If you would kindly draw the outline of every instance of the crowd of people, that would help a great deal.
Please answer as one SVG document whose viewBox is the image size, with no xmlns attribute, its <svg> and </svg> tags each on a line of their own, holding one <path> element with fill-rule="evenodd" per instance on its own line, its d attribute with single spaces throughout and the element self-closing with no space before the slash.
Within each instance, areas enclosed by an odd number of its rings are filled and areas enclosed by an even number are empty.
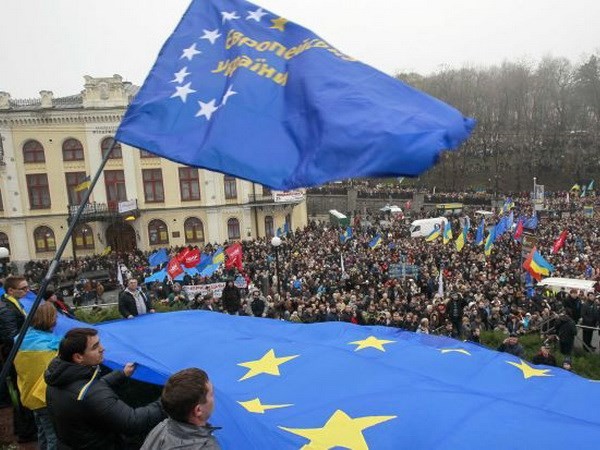
<svg viewBox="0 0 600 450">
<path fill-rule="evenodd" d="M 564 368 L 569 369 L 577 331 L 576 324 L 584 325 L 583 348 L 594 353 L 594 332 L 600 321 L 600 282 L 594 291 L 533 289 L 525 280 L 523 270 L 524 248 L 511 229 L 497 238 L 489 256 L 474 242 L 476 229 L 482 218 L 467 210 L 449 220 L 455 237 L 466 222 L 471 222 L 466 245 L 459 251 L 452 240 L 445 245 L 441 238 L 434 241 L 410 237 L 409 221 L 427 215 L 424 210 L 410 212 L 411 219 L 380 212 L 352 214 L 352 238 L 340 239 L 345 230 L 332 223 L 312 221 L 305 227 L 286 234 L 276 256 L 268 238 L 243 242 L 243 269 L 223 266 L 209 277 L 187 276 L 180 282 L 165 280 L 144 283 L 145 279 L 160 268 L 148 266 L 148 253 L 113 254 L 61 262 L 58 277 L 75 279 L 84 271 L 120 269 L 125 282 L 118 301 L 120 314 L 127 319 L 154 312 L 159 303 L 176 308 L 205 309 L 235 315 L 245 315 L 304 323 L 342 321 L 362 325 L 392 326 L 418 333 L 436 334 L 479 342 L 482 330 L 500 331 L 508 335 L 498 349 L 522 358 L 525 354 L 518 337 L 529 332 L 539 332 L 546 338 L 533 364 L 557 365 L 550 346 L 554 341 L 565 358 Z M 163 389 L 162 400 L 134 410 L 121 401 L 112 388 L 135 371 L 134 364 L 100 378 L 99 368 L 103 358 L 102 346 L 94 329 L 74 329 L 60 340 L 51 334 L 58 314 L 73 315 L 73 308 L 56 292 L 47 292 L 24 342 L 39 352 L 38 370 L 23 370 L 23 361 L 17 358 L 15 368 L 21 404 L 15 409 L 16 429 L 26 441 L 37 427 L 37 439 L 42 448 L 55 449 L 58 441 L 76 448 L 121 448 L 122 433 L 149 433 L 143 448 L 162 448 L 174 439 L 219 448 L 208 420 L 214 404 L 213 389 L 206 373 L 193 368 L 174 375 Z M 585 197 L 556 193 L 546 199 L 546 208 L 560 213 L 541 216 L 537 226 L 527 232 L 536 239 L 538 249 L 554 267 L 553 276 L 599 281 L 600 221 L 584 213 L 583 206 L 600 206 L 595 195 Z M 5 294 L 0 301 L 0 336 L 4 357 L 26 316 L 20 301 L 31 285 L 44 276 L 48 263 L 39 261 L 27 264 L 24 276 L 11 276 L 4 281 Z M 515 218 L 534 214 L 528 195 L 513 195 L 509 207 L 483 219 L 490 227 L 511 211 Z M 225 281 L 223 290 L 192 295 L 189 286 Z M 101 299 L 104 291 L 82 279 L 87 301 Z M 566 229 L 569 235 L 559 252 L 550 253 L 556 238 Z M 36 380 L 43 376 L 48 387 L 47 397 L 38 396 Z M 209 244 L 201 250 L 210 255 L 218 246 Z M 417 268 L 406 276 L 405 267 Z M 172 257 L 181 249 L 171 248 Z M 31 418 L 23 414 L 32 409 Z"/>
</svg>

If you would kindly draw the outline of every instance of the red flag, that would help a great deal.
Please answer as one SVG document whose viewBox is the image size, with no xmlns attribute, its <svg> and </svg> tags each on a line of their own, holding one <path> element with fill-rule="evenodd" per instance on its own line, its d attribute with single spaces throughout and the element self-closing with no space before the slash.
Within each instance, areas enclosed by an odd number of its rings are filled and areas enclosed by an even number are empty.
<svg viewBox="0 0 600 450">
<path fill-rule="evenodd" d="M 559 250 L 563 247 L 565 242 L 568 235 L 568 230 L 564 230 L 555 242 L 552 249 L 551 253 L 554 254 L 558 253 Z"/>
<path fill-rule="evenodd" d="M 190 248 L 186 247 L 185 247 L 174 257 L 181 263 L 183 263 L 185 260 L 187 256 L 191 251 Z"/>
<path fill-rule="evenodd" d="M 243 266 L 242 262 L 243 254 L 242 247 L 240 243 L 235 243 L 227 248 L 225 251 L 227 258 L 225 264 L 226 268 L 236 267 L 240 272 L 243 270 Z"/>
<path fill-rule="evenodd" d="M 183 261 L 180 260 L 181 264 L 185 267 L 187 268 L 191 268 L 195 267 L 199 264 L 201 255 L 200 249 L 196 248 L 191 250 L 187 252 Z"/>
<path fill-rule="evenodd" d="M 184 272 L 184 271 L 180 263 L 177 259 L 177 257 L 173 257 L 169 262 L 167 266 L 167 271 L 168 275 L 172 280 Z"/>
<path fill-rule="evenodd" d="M 519 240 L 520 239 L 524 229 L 523 224 L 523 220 L 521 219 L 519 219 L 514 235 L 514 239 L 517 240 Z"/>
</svg>

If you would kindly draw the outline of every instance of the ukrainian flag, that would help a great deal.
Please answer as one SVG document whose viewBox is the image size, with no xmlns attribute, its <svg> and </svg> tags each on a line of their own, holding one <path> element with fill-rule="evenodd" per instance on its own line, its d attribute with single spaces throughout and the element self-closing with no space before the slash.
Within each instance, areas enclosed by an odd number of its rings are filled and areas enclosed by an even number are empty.
<svg viewBox="0 0 600 450">
<path fill-rule="evenodd" d="M 496 238 L 496 228 L 494 225 L 494 227 L 490 229 L 488 236 L 485 242 L 484 248 L 484 252 L 486 256 L 490 256 L 492 248 Z"/>
<path fill-rule="evenodd" d="M 217 264 L 224 263 L 225 261 L 225 257 L 224 252 L 222 247 L 219 247 L 214 253 L 212 257 L 212 264 Z"/>
<path fill-rule="evenodd" d="M 548 275 L 555 270 L 554 266 L 544 259 L 542 255 L 537 251 L 536 247 L 534 247 L 523 264 L 523 268 L 529 272 L 537 281 L 541 281 L 542 277 L 550 276 Z"/>
<path fill-rule="evenodd" d="M 457 238 L 455 242 L 455 245 L 458 252 L 460 252 L 464 246 L 466 242 L 466 236 L 467 232 L 466 228 L 463 228 L 461 232 Z"/>
<path fill-rule="evenodd" d="M 377 234 L 368 244 L 371 249 L 375 249 L 376 248 L 381 244 L 382 240 L 382 238 L 380 234 Z"/>
<path fill-rule="evenodd" d="M 353 235 L 352 229 L 351 227 L 347 227 L 345 231 L 340 235 L 340 239 L 341 243 L 345 243 L 354 236 Z"/>
<path fill-rule="evenodd" d="M 450 221 L 447 221 L 444 228 L 443 237 L 443 244 L 445 245 L 451 241 L 453 237 L 452 232 Z"/>
<path fill-rule="evenodd" d="M 85 190 L 89 188 L 91 183 L 90 176 L 88 175 L 82 182 L 75 186 L 74 190 L 75 192 L 79 192 Z"/>
<path fill-rule="evenodd" d="M 441 234 L 441 227 L 438 223 L 434 226 L 434 230 L 427 236 L 425 240 L 428 242 L 430 242 L 436 240 Z"/>
</svg>

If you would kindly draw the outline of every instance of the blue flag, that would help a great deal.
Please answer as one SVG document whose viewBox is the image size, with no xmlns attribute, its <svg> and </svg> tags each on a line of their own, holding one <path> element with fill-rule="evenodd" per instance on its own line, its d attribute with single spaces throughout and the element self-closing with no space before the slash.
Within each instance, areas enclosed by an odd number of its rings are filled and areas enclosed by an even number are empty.
<svg viewBox="0 0 600 450">
<path fill-rule="evenodd" d="M 381 234 L 377 234 L 368 244 L 371 249 L 375 249 L 376 248 L 380 245 L 382 241 L 382 237 Z"/>
<path fill-rule="evenodd" d="M 523 222 L 523 226 L 526 228 L 531 229 L 536 229 L 538 225 L 539 221 L 538 220 L 537 212 L 534 211 L 533 216 L 525 218 Z"/>
<path fill-rule="evenodd" d="M 596 449 L 600 436 L 600 419 L 595 408 L 584 406 L 600 404 L 600 390 L 595 383 L 559 368 L 533 365 L 510 354 L 489 350 L 477 345 L 448 338 L 409 332 L 390 327 L 362 326 L 339 322 L 305 325 L 276 320 L 228 315 L 205 311 L 183 311 L 142 315 L 134 320 L 117 320 L 95 326 L 105 348 L 105 365 L 121 369 L 129 360 L 138 362 L 133 378 L 161 385 L 173 373 L 184 368 L 199 367 L 207 371 L 215 391 L 215 408 L 210 423 L 221 428 L 214 433 L 223 449 L 290 449 L 311 448 L 382 449 L 482 449 L 482 436 L 476 431 L 485 429 L 485 448 L 504 449 L 511 436 L 518 436 L 519 447 L 549 449 Z M 59 335 L 74 327 L 91 326 L 60 316 L 55 332 Z M 29 307 L 33 297 L 30 293 L 25 308 Z M 197 345 L 208 341 L 212 345 Z"/>
<path fill-rule="evenodd" d="M 475 240 L 475 245 L 480 245 L 483 241 L 484 240 L 485 222 L 484 218 L 482 218 L 481 222 L 477 229 Z"/>
<path fill-rule="evenodd" d="M 158 266 L 164 263 L 169 261 L 169 256 L 166 249 L 165 248 L 161 248 L 155 252 L 150 255 L 148 259 L 149 266 L 152 267 Z"/>
<path fill-rule="evenodd" d="M 119 141 L 189 166 L 207 168 L 283 190 L 318 185 L 334 180 L 371 176 L 415 176 L 429 169 L 437 160 L 442 150 L 456 148 L 467 138 L 474 127 L 474 120 L 465 117 L 452 107 L 342 53 L 309 30 L 244 0 L 193 0 L 174 32 L 165 43 L 153 67 L 126 113 L 115 137 Z"/>
<path fill-rule="evenodd" d="M 347 227 L 345 231 L 340 235 L 340 241 L 341 243 L 345 243 L 350 239 L 353 237 L 353 232 L 351 227 Z"/>
</svg>

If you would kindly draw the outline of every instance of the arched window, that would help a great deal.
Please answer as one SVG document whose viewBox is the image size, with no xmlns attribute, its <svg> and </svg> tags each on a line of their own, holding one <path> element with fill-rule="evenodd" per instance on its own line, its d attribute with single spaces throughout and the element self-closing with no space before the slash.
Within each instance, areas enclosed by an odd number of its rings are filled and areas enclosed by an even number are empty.
<svg viewBox="0 0 600 450">
<path fill-rule="evenodd" d="M 34 231 L 34 239 L 36 250 L 36 252 L 50 252 L 56 250 L 56 246 L 54 232 L 49 227 L 43 226 L 39 226 Z"/>
<path fill-rule="evenodd" d="M 191 217 L 185 220 L 184 225 L 185 239 L 186 243 L 193 243 L 204 242 L 204 235 L 203 224 L 201 220 L 195 217 Z"/>
<path fill-rule="evenodd" d="M 74 229 L 73 238 L 72 236 L 76 250 L 86 250 L 90 249 L 92 250 L 95 248 L 94 243 L 94 237 L 92 229 L 88 225 L 84 224 Z"/>
<path fill-rule="evenodd" d="M 271 238 L 274 237 L 274 224 L 273 217 L 271 216 L 265 216 L 264 220 L 265 228 L 265 234 L 267 238 Z"/>
<path fill-rule="evenodd" d="M 8 236 L 6 233 L 2 232 L 0 232 L 0 247 L 4 247 L 8 249 L 10 253 L 10 245 L 9 241 Z"/>
<path fill-rule="evenodd" d="M 79 161 L 84 160 L 84 152 L 82 143 L 76 139 L 71 138 L 64 141 L 62 146 L 63 158 L 64 161 Z"/>
<path fill-rule="evenodd" d="M 167 226 L 163 220 L 155 219 L 150 221 L 148 225 L 149 240 L 151 245 L 169 244 L 168 230 Z"/>
<path fill-rule="evenodd" d="M 230 218 L 227 223 L 228 233 L 228 240 L 231 240 L 229 241 L 240 239 L 240 227 L 238 219 L 234 218 Z"/>
<path fill-rule="evenodd" d="M 23 146 L 24 163 L 34 163 L 45 162 L 45 158 L 44 149 L 42 145 L 38 141 L 32 140 L 28 140 Z"/>
<path fill-rule="evenodd" d="M 104 158 L 106 154 L 111 148 L 114 141 L 113 137 L 105 137 L 101 142 L 101 150 L 102 158 Z M 122 150 L 121 145 L 118 141 L 110 154 L 109 159 L 122 159 Z"/>
</svg>

